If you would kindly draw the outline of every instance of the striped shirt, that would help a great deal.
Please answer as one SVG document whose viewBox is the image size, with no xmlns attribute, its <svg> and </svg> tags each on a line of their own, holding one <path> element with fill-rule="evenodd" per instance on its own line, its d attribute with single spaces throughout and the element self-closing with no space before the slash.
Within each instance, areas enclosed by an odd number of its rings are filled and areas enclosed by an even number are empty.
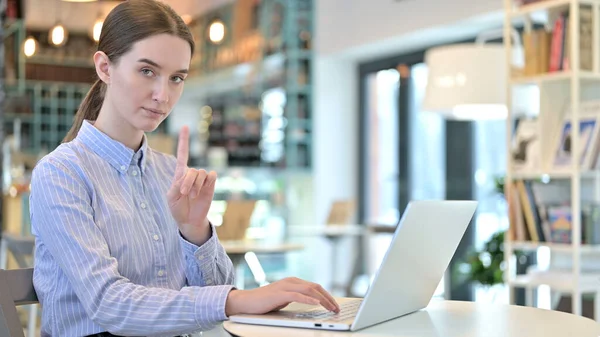
<svg viewBox="0 0 600 337">
<path fill-rule="evenodd" d="M 62 144 L 41 160 L 33 170 L 31 184 L 30 209 L 32 232 L 36 239 L 34 285 L 43 308 L 42 336 L 83 336 L 105 331 L 118 335 L 170 336 L 212 329 L 218 323 L 226 319 L 225 302 L 234 280 L 232 263 L 218 240 L 213 226 L 211 239 L 199 247 L 183 239 L 168 207 L 166 195 L 174 175 L 176 163 L 175 157 L 157 152 L 148 147 L 146 137 L 137 153 L 103 133 L 85 120 L 74 141 Z"/>
</svg>

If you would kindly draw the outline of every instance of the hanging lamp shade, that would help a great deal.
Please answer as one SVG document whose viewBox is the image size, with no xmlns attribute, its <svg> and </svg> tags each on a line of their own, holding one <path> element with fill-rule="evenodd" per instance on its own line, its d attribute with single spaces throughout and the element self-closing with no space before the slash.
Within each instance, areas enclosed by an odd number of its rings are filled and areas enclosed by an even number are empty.
<svg viewBox="0 0 600 337">
<path fill-rule="evenodd" d="M 428 69 L 428 80 L 424 100 L 421 107 L 423 111 L 441 114 L 449 119 L 460 120 L 469 120 L 504 119 L 507 115 L 506 101 L 507 97 L 508 66 L 505 47 L 501 44 L 468 43 L 470 44 L 458 44 L 432 48 L 426 52 L 425 59 Z M 521 48 L 514 46 L 511 63 L 517 67 L 522 67 L 523 57 Z M 518 96 L 522 96 L 525 92 L 521 90 L 513 93 Z M 526 92 L 531 93 L 531 88 Z"/>
</svg>

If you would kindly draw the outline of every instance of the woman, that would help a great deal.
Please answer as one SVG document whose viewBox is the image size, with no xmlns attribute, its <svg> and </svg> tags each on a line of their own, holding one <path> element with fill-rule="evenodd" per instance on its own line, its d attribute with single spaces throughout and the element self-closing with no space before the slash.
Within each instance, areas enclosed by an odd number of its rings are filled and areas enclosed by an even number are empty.
<svg viewBox="0 0 600 337">
<path fill-rule="evenodd" d="M 206 217 L 213 197 L 216 174 L 187 167 L 189 130 L 184 127 L 179 136 L 177 158 L 157 152 L 148 147 L 145 132 L 154 131 L 168 115 L 180 97 L 194 48 L 192 36 L 181 18 L 165 4 L 152 0 L 130 0 L 117 5 L 105 20 L 94 61 L 98 79 L 80 106 L 72 128 L 61 145 L 40 161 L 33 171 L 30 202 L 32 230 L 36 238 L 34 284 L 43 307 L 42 336 L 178 335 L 209 329 L 232 314 L 261 313 L 280 309 L 293 301 L 319 305 L 336 312 L 340 309 L 332 297 L 318 285 L 291 277 L 254 290 L 235 290 L 232 265 Z"/>
</svg>

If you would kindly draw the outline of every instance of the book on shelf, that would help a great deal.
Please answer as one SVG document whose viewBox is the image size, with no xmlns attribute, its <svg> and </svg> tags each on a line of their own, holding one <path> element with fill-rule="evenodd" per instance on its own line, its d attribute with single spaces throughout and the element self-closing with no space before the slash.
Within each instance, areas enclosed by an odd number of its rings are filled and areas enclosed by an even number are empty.
<svg viewBox="0 0 600 337">
<path fill-rule="evenodd" d="M 564 56 L 566 40 L 567 35 L 566 31 L 568 27 L 568 18 L 564 12 L 554 21 L 551 39 L 549 70 L 549 72 L 555 72 L 561 70 L 564 64 Z"/>
<path fill-rule="evenodd" d="M 557 196 L 568 195 L 568 191 L 561 188 L 551 191 L 545 188 L 545 184 L 527 180 L 518 179 L 508 183 L 507 193 L 511 193 L 506 197 L 509 206 L 510 236 L 512 240 L 526 242 L 541 242 L 567 244 L 572 243 L 573 214 L 568 198 L 561 201 L 557 201 Z M 581 209 L 581 243 L 591 245 L 600 244 L 600 203 L 590 202 L 583 202 Z M 548 195 L 554 193 L 554 197 Z"/>
<path fill-rule="evenodd" d="M 523 70 L 523 75 L 530 76 L 547 73 L 549 68 L 551 37 L 552 39 L 552 32 L 542 28 L 523 32 L 522 36 L 522 40 L 525 58 L 525 62 Z"/>
<path fill-rule="evenodd" d="M 3 21 L 22 19 L 24 18 L 24 12 L 25 6 L 23 0 L 7 0 L 5 3 L 5 10 L 3 14 Z"/>
<path fill-rule="evenodd" d="M 515 172 L 533 172 L 542 167 L 541 158 L 541 146 L 539 124 L 537 119 L 524 118 L 518 120 L 512 146 L 512 151 L 513 168 Z"/>
<path fill-rule="evenodd" d="M 571 32 L 571 18 L 568 9 L 559 13 L 554 22 L 551 43 L 551 50 L 549 72 L 566 71 L 571 70 L 571 61 L 570 57 L 571 51 Z M 579 66 L 581 70 L 592 71 L 592 33 L 593 31 L 592 10 L 590 6 L 581 6 L 579 10 Z"/>
<path fill-rule="evenodd" d="M 568 9 L 550 15 L 550 21 L 546 27 L 529 30 L 525 30 L 521 35 L 525 57 L 525 65 L 522 75 L 526 76 L 530 76 L 554 72 L 569 71 L 571 68 L 571 60 L 570 56 L 571 52 L 570 43 L 571 18 Z M 581 70 L 586 71 L 591 71 L 593 67 L 592 45 L 593 39 L 593 21 L 592 8 L 589 6 L 580 6 L 579 15 L 579 65 Z M 529 1 L 520 4 L 523 5 L 541 1 Z"/>
<path fill-rule="evenodd" d="M 592 170 L 597 168 L 597 164 L 599 145 L 600 116 L 597 112 L 593 114 L 580 115 L 579 122 L 579 146 L 580 169 L 587 171 Z M 570 114 L 566 114 L 560 129 L 554 154 L 553 167 L 553 171 L 567 171 L 572 169 L 573 146 L 572 123 Z"/>
<path fill-rule="evenodd" d="M 550 124 L 543 124 L 539 117 L 533 118 L 522 118 L 518 119 L 511 146 L 511 150 L 513 165 L 513 171 L 518 174 L 533 174 L 541 172 L 568 173 L 572 171 L 573 143 L 572 112 L 568 103 L 566 109 L 561 113 L 562 117 L 549 116 L 552 120 Z M 579 149 L 578 153 L 580 160 L 579 169 L 582 173 L 600 169 L 600 100 L 580 101 L 579 114 Z"/>
<path fill-rule="evenodd" d="M 520 6 L 536 3 L 547 1 L 548 0 L 516 0 L 515 3 Z"/>
</svg>

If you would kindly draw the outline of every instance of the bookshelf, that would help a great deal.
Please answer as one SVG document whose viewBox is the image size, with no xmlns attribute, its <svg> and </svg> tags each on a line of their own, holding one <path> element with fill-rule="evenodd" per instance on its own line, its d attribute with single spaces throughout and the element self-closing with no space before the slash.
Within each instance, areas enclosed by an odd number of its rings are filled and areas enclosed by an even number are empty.
<svg viewBox="0 0 600 337">
<path fill-rule="evenodd" d="M 511 84 L 516 85 L 539 85 L 554 82 L 569 81 L 573 75 L 571 71 L 563 71 L 561 72 L 535 75 L 531 76 L 511 78 Z M 600 81 L 600 74 L 592 72 L 584 71 L 580 71 L 578 76 L 581 81 Z"/>
<path fill-rule="evenodd" d="M 573 1 L 571 0 L 543 0 L 539 1 L 524 1 L 524 4 L 520 4 L 517 2 L 511 1 L 511 7 L 508 13 L 511 17 L 518 17 L 533 14 L 537 12 L 552 10 L 568 9 Z M 596 5 L 598 0 L 577 0 L 576 3 L 583 5 Z M 512 6 L 513 4 L 517 6 Z"/>
<path fill-rule="evenodd" d="M 313 59 L 312 42 L 314 7 L 313 0 L 266 0 L 258 2 L 239 0 L 194 19 L 190 25 L 197 43 L 197 52 L 192 62 L 190 79 L 186 83 L 186 88 L 200 104 L 198 110 L 208 106 L 214 115 L 204 120 L 210 125 L 202 128 L 200 138 L 204 148 L 212 149 L 216 148 L 225 149 L 231 166 L 255 167 L 273 167 L 285 169 L 310 169 L 312 154 L 312 77 Z M 215 18 L 223 21 L 229 33 L 220 44 L 214 44 L 206 39 L 206 31 Z M 208 150 L 198 158 L 198 166 L 208 162 Z"/>
<path fill-rule="evenodd" d="M 220 6 L 193 19 L 189 26 L 193 33 L 197 48 L 190 69 L 190 75 L 186 83 L 186 92 L 194 96 L 198 112 L 206 105 L 211 105 L 214 112 L 223 112 L 224 122 L 211 124 L 199 139 L 200 148 L 226 150 L 229 166 L 250 167 L 273 167 L 285 169 L 310 169 L 312 154 L 312 76 L 313 58 L 312 43 L 314 6 L 312 0 L 237 0 Z M 7 107 L 3 123 L 10 134 L 18 123 L 24 128 L 33 127 L 39 136 L 24 136 L 23 151 L 37 153 L 46 148 L 51 151 L 64 134 L 64 126 L 72 121 L 72 112 L 67 119 L 62 117 L 64 110 L 75 111 L 81 100 L 78 89 L 66 96 L 62 92 L 70 92 L 72 87 L 85 88 L 96 78 L 91 58 L 96 45 L 85 33 L 70 32 L 66 45 L 59 48 L 47 45 L 48 32 L 25 27 L 25 22 L 17 16 L 21 11 L 20 6 L 14 6 L 14 16 L 4 30 L 7 58 L 5 62 L 7 73 L 5 85 L 9 88 L 9 102 L 29 103 L 29 107 Z M 228 118 L 230 114 L 260 109 L 265 92 L 274 89 L 283 91 L 284 100 L 282 122 L 278 124 L 268 112 L 262 111 L 260 118 Z M 214 44 L 206 37 L 209 26 L 216 19 L 222 21 L 227 29 L 222 43 Z M 25 57 L 21 47 L 25 39 L 31 35 L 39 42 L 36 52 L 32 57 Z M 208 162 L 208 150 L 197 161 L 199 166 Z M 167 132 L 168 118 L 156 132 Z M 13 5 L 20 5 L 18 0 L 9 0 Z M 43 117 L 48 110 L 55 116 Z"/>
<path fill-rule="evenodd" d="M 89 84 L 35 81 L 26 80 L 24 84 L 25 88 L 23 92 L 16 87 L 8 87 L 4 115 L 4 128 L 9 135 L 18 132 L 21 143 L 21 149 L 25 152 L 36 155 L 40 153 L 48 153 L 58 146 L 72 125 L 74 116 L 81 101 L 89 89 Z"/>
<path fill-rule="evenodd" d="M 527 304 L 531 304 L 531 291 L 543 284 L 555 292 L 572 294 L 572 312 L 578 315 L 582 315 L 582 294 L 593 293 L 598 300 L 598 281 L 600 272 L 581 268 L 586 255 L 600 254 L 600 241 L 594 238 L 600 227 L 595 207 L 600 204 L 600 169 L 597 158 L 600 141 L 596 130 L 600 127 L 600 34 L 600 0 L 504 0 L 504 44 L 509 65 L 507 92 L 508 115 L 506 129 L 508 148 L 505 192 L 509 205 L 510 232 L 505 237 L 505 279 L 512 304 L 515 288 L 526 288 Z M 516 275 L 514 261 L 515 251 L 538 251 L 542 247 L 550 250 L 550 254 L 567 254 L 570 258 L 570 270 L 553 270 L 552 265 L 546 270 L 532 269 L 523 275 Z M 518 111 L 514 108 L 513 90 L 521 86 L 537 86 L 539 90 L 539 113 L 533 121 L 516 123 Z M 523 45 L 526 65 L 518 70 L 510 60 L 516 47 L 510 38 L 513 28 L 524 25 Z M 528 145 L 526 159 L 515 155 L 515 143 L 520 144 L 527 125 L 537 140 Z M 596 300 L 596 318 L 600 317 L 600 306 Z M 545 27 L 539 30 L 533 29 L 534 22 Z M 532 148 L 538 151 L 539 157 L 532 156 Z"/>
</svg>

